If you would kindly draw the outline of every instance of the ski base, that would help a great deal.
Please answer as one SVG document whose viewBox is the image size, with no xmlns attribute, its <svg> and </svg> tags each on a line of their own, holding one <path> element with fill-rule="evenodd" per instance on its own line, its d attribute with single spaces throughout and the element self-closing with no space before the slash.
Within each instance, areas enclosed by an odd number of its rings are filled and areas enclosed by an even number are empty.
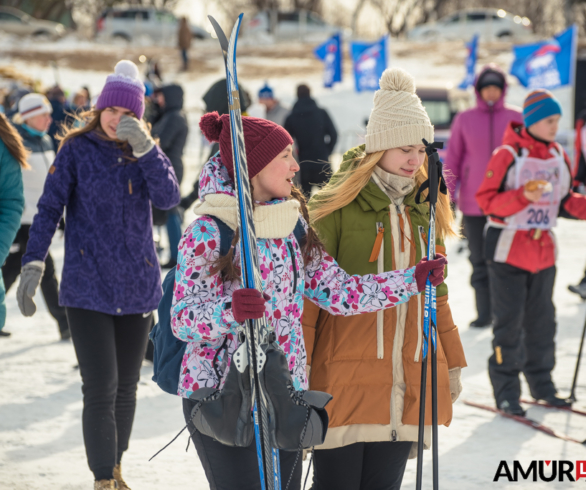
<svg viewBox="0 0 586 490">
<path fill-rule="evenodd" d="M 525 416 L 515 415 L 509 414 L 492 406 L 480 404 L 475 402 L 464 400 L 465 405 L 496 413 L 504 417 L 515 421 L 551 436 L 565 441 L 577 443 L 582 445 L 586 445 L 586 441 L 582 441 L 572 438 L 534 420 Z"/>
</svg>

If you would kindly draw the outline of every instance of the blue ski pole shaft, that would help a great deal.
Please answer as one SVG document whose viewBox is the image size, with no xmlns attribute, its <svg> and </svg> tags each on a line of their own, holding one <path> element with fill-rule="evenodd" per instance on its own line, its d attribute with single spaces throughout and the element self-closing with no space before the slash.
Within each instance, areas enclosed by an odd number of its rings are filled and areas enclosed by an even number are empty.
<svg viewBox="0 0 586 490">
<path fill-rule="evenodd" d="M 422 367 L 420 391 L 420 403 L 416 484 L 416 490 L 422 490 L 423 450 L 425 427 L 425 417 L 427 386 L 427 353 L 431 346 L 431 385 L 432 431 L 433 486 L 433 490 L 439 490 L 438 443 L 437 385 L 437 326 L 436 303 L 436 290 L 427 276 L 425 292 L 425 303 L 423 329 L 422 360 Z M 426 147 L 426 152 L 428 159 L 428 197 L 430 213 L 427 255 L 429 261 L 435 259 L 436 253 L 436 206 L 441 176 L 441 164 L 434 145 L 422 140 Z"/>
<path fill-rule="evenodd" d="M 422 359 L 421 379 L 420 388 L 420 399 L 419 422 L 417 457 L 416 486 L 416 490 L 421 490 L 422 486 L 423 455 L 424 439 L 425 416 L 426 394 L 427 370 L 427 357 Z"/>
</svg>

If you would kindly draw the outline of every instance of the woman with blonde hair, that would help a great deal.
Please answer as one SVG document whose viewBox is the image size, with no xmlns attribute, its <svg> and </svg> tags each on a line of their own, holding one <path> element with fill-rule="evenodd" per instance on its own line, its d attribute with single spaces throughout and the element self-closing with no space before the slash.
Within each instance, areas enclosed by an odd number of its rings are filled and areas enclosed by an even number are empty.
<svg viewBox="0 0 586 490">
<path fill-rule="evenodd" d="M 23 183 L 21 169 L 28 169 L 27 152 L 18 133 L 11 125 L 4 114 L 0 113 L 0 267 L 5 261 L 20 225 L 21 216 L 24 209 L 24 200 Z M 6 320 L 5 289 L 3 278 L 0 270 L 0 336 L 6 336 L 11 335 L 2 331 Z"/>
<path fill-rule="evenodd" d="M 408 457 L 415 455 L 417 447 L 424 295 L 418 295 L 393 309 L 347 317 L 336 317 L 306 301 L 303 320 L 311 389 L 326 391 L 334 396 L 327 408 L 330 418 L 330 427 L 324 444 L 316 448 L 313 490 L 334 490 L 399 489 Z M 429 203 L 417 204 L 415 197 L 420 185 L 427 179 L 425 148 L 421 140 L 433 141 L 433 127 L 417 95 L 413 78 L 402 69 L 386 69 L 381 79 L 367 129 L 366 144 L 348 151 L 339 170 L 328 184 L 310 201 L 310 219 L 327 251 L 350 274 L 372 274 L 410 267 L 420 262 L 426 253 L 429 218 Z M 438 363 L 438 406 L 439 424 L 449 425 L 452 417 L 452 404 L 461 392 L 460 371 L 466 363 L 457 328 L 454 324 L 448 303 L 447 286 L 443 283 L 437 287 Z M 448 196 L 440 194 L 437 206 L 436 245 L 439 253 L 445 253 L 444 238 L 455 234 Z M 425 448 L 429 447 L 431 410 L 428 406 L 425 433 Z"/>
</svg>

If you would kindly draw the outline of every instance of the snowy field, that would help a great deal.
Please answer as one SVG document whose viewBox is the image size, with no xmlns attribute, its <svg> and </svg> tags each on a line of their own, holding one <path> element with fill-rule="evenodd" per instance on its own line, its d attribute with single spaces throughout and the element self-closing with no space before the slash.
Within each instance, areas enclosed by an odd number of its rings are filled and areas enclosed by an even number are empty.
<svg viewBox="0 0 586 490">
<path fill-rule="evenodd" d="M 57 326 L 46 310 L 41 294 L 37 294 L 38 312 L 33 318 L 24 318 L 18 312 L 14 287 L 7 295 L 8 318 L 6 330 L 12 332 L 12 337 L 0 340 L 0 489 L 40 489 L 90 490 L 93 479 L 86 462 L 81 429 L 81 384 L 71 343 L 59 341 Z M 532 460 L 586 460 L 586 448 L 578 444 L 561 441 L 490 413 L 464 406 L 463 399 L 492 404 L 491 390 L 486 369 L 490 353 L 491 331 L 468 329 L 468 324 L 474 319 L 473 292 L 469 285 L 470 268 L 466 252 L 457 254 L 458 242 L 449 243 L 450 276 L 447 281 L 450 288 L 451 306 L 463 340 L 469 366 L 463 372 L 464 391 L 454 408 L 454 420 L 449 428 L 440 428 L 440 480 L 442 488 L 458 490 L 480 489 L 488 486 L 502 488 L 526 488 L 524 483 L 492 483 L 500 460 L 519 460 L 526 465 Z M 151 381 L 152 365 L 144 363 L 138 391 L 138 405 L 130 447 L 124 458 L 124 474 L 131 487 L 142 490 L 175 488 L 206 489 L 206 481 L 193 447 L 185 454 L 186 434 L 150 463 L 149 458 L 174 437 L 184 425 L 180 399 L 164 393 Z M 274 65 L 269 78 L 262 75 L 260 55 L 244 45 L 242 63 L 252 67 L 243 82 L 253 95 L 267 78 L 276 89 L 276 94 L 287 104 L 292 104 L 295 85 L 303 81 L 310 84 L 319 103 L 329 109 L 341 135 L 337 153 L 357 143 L 363 120 L 370 113 L 372 94 L 355 94 L 349 71 L 344 82 L 330 91 L 321 88 L 321 73 L 305 56 L 291 57 L 286 76 L 278 73 Z M 569 393 L 586 306 L 567 290 L 567 285 L 580 280 L 585 264 L 586 223 L 560 220 L 557 232 L 559 246 L 558 275 L 555 291 L 558 321 L 556 383 L 562 394 Z M 430 46 L 413 49 L 398 43 L 392 47 L 391 66 L 403 66 L 414 75 L 418 84 L 457 84 L 464 74 L 463 61 L 466 51 L 461 47 Z M 170 50 L 166 80 L 182 83 L 186 91 L 186 105 L 192 130 L 185 155 L 186 171 L 183 186 L 184 193 L 189 190 L 201 163 L 200 138 L 196 123 L 203 107 L 201 97 L 207 88 L 221 73 L 212 61 L 205 72 L 176 73 L 177 53 Z M 0 67 L 11 66 L 50 85 L 53 79 L 53 69 L 44 61 L 35 61 L 36 52 L 56 50 L 60 52 L 75 49 L 68 44 L 63 46 L 20 46 L 21 53 L 36 50 L 27 60 L 18 54 L 0 54 Z M 580 440 L 586 439 L 586 417 L 534 408 L 529 409 L 530 416 Z M 107 71 L 66 66 L 59 73 L 63 85 L 73 91 L 87 83 L 95 94 L 104 82 Z M 494 60 L 507 69 L 511 56 L 506 52 L 481 50 L 481 63 Z M 63 241 L 58 232 L 51 247 L 58 272 L 63 263 Z M 586 407 L 586 373 L 583 369 L 577 392 L 578 406 Z M 403 488 L 415 488 L 415 463 L 414 459 L 408 463 Z M 525 91 L 513 84 L 509 101 L 520 105 Z M 534 489 L 566 488 L 568 483 L 530 483 Z M 431 457 L 426 451 L 425 488 L 431 488 Z M 210 47 L 204 56 L 221 56 Z M 90 45 L 78 49 L 98 50 L 98 46 Z M 193 215 L 187 212 L 184 227 Z M 116 48 L 121 58 L 127 54 Z"/>
</svg>

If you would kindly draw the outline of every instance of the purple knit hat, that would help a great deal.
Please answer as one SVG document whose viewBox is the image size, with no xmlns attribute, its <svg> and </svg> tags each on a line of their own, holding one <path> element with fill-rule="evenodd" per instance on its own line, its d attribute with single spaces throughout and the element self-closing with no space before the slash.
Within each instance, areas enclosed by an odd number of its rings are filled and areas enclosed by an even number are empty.
<svg viewBox="0 0 586 490">
<path fill-rule="evenodd" d="M 108 107 L 116 106 L 125 108 L 131 111 L 136 115 L 138 119 L 142 119 L 145 108 L 145 86 L 140 80 L 137 66 L 132 61 L 126 60 L 122 60 L 117 63 L 114 74 L 108 75 L 105 86 L 98 98 L 96 105 L 96 110 L 102 110 Z"/>
</svg>

